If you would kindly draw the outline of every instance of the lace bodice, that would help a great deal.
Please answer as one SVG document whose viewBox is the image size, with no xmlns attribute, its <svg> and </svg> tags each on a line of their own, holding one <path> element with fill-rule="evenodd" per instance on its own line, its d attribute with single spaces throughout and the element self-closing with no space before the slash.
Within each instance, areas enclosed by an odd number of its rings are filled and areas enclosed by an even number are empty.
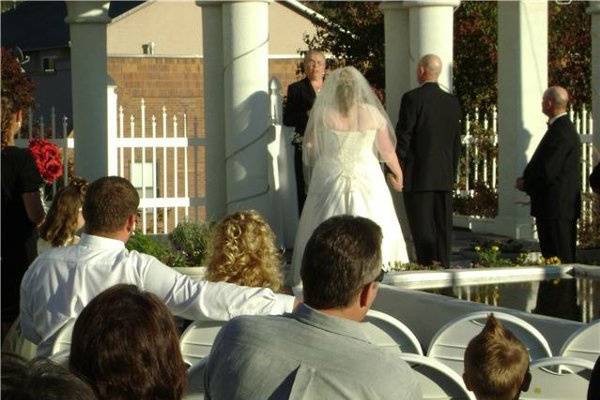
<svg viewBox="0 0 600 400">
<path fill-rule="evenodd" d="M 377 161 L 374 145 L 376 130 L 371 130 L 363 132 L 357 131 L 343 131 L 331 130 L 329 134 L 323 136 L 323 149 L 321 157 L 329 161 L 336 160 L 345 165 L 352 165 L 358 162 L 371 161 Z"/>
</svg>

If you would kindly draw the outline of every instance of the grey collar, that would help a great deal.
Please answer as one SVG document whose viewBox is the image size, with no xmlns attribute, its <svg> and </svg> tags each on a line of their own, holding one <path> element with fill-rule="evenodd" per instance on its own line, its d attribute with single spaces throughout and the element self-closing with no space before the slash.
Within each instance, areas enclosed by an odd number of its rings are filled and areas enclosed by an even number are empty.
<svg viewBox="0 0 600 400">
<path fill-rule="evenodd" d="M 368 343 L 371 343 L 369 341 L 363 332 L 359 322 L 337 317 L 330 316 L 312 308 L 305 304 L 301 304 L 291 315 L 291 317 L 299 321 L 326 331 L 344 336 L 349 337 Z"/>
</svg>

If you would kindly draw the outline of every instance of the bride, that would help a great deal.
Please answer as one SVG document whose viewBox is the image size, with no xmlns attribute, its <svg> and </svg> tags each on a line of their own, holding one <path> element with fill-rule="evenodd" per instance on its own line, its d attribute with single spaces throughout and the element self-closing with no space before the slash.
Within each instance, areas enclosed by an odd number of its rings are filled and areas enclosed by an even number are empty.
<svg viewBox="0 0 600 400">
<path fill-rule="evenodd" d="M 300 269 L 305 246 L 314 229 L 322 222 L 335 215 L 346 214 L 370 218 L 380 226 L 383 234 L 382 255 L 385 270 L 394 262 L 408 262 L 406 247 L 395 211 L 390 192 L 386 184 L 380 163 L 385 162 L 391 171 L 389 182 L 396 191 L 402 191 L 403 176 L 395 151 L 396 138 L 387 115 L 365 78 L 353 67 L 344 67 L 330 73 L 311 111 L 303 142 L 303 160 L 309 185 L 308 194 L 301 216 L 295 243 L 292 262 L 292 286 L 300 284 Z"/>
</svg>

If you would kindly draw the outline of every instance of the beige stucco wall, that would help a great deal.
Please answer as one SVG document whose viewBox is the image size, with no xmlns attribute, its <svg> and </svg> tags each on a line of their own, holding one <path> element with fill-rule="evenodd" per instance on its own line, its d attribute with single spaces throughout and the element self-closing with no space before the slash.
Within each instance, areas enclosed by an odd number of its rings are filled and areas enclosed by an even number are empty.
<svg viewBox="0 0 600 400">
<path fill-rule="evenodd" d="M 160 0 L 146 3 L 117 18 L 108 26 L 107 43 L 109 55 L 142 55 L 142 45 L 151 42 L 155 43 L 155 56 L 202 56 L 202 10 L 192 1 Z M 269 9 L 270 39 L 269 46 L 271 56 L 285 56 L 296 55 L 298 50 L 305 47 L 302 40 L 304 33 L 314 34 L 316 28 L 308 19 L 283 5 L 276 2 L 271 2 Z"/>
<path fill-rule="evenodd" d="M 307 33 L 311 35 L 315 35 L 316 29 L 312 22 L 301 15 L 278 2 L 271 2 L 269 10 L 269 18 L 270 34 L 269 51 L 271 55 L 297 55 L 299 49 L 307 48 L 302 39 L 304 34 Z"/>
</svg>

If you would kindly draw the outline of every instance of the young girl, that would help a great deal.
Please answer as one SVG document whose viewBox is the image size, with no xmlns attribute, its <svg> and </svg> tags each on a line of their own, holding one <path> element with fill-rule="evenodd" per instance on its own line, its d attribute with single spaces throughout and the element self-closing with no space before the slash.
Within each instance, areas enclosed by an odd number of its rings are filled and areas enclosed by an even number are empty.
<svg viewBox="0 0 600 400">
<path fill-rule="evenodd" d="M 75 244 L 80 240 L 76 233 L 85 224 L 81 213 L 85 192 L 87 188 L 87 183 L 84 179 L 76 178 L 71 181 L 69 185 L 61 189 L 56 195 L 45 219 L 39 228 L 40 236 L 38 240 L 38 254 L 52 247 L 66 246 Z"/>
</svg>

